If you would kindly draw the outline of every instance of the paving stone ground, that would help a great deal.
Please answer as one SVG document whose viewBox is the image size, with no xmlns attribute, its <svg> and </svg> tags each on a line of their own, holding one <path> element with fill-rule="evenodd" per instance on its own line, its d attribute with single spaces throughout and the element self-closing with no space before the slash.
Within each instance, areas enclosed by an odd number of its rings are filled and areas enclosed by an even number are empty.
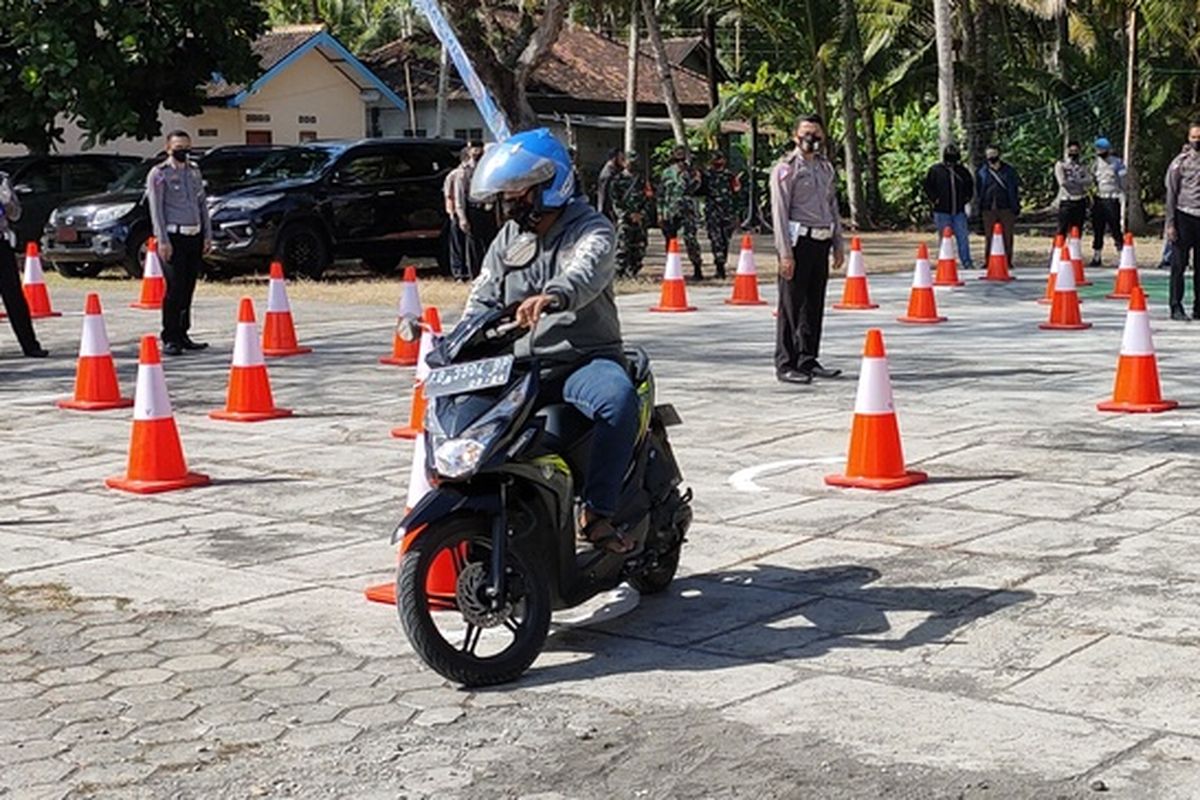
<svg viewBox="0 0 1200 800">
<path fill-rule="evenodd" d="M 144 498 L 106 491 L 102 478 L 122 471 L 130 424 L 127 411 L 80 415 L 54 409 L 53 399 L 70 392 L 82 294 L 66 288 L 53 296 L 65 317 L 38 323 L 54 358 L 40 363 L 0 355 L 0 482 L 0 796 L 27 797 L 810 797 L 1066 797 L 1193 798 L 1200 794 L 1200 683 L 1195 672 L 1197 639 L 1200 386 L 1192 330 L 1152 311 L 1166 394 L 1185 405 L 1161 417 L 1104 416 L 1093 408 L 1110 391 L 1124 308 L 1089 289 L 1083 313 L 1096 327 L 1080 334 L 1040 332 L 1043 269 L 1030 266 L 1016 283 L 938 292 L 945 326 L 901 327 L 908 276 L 873 276 L 877 312 L 829 312 L 822 360 L 848 370 L 846 378 L 797 389 L 773 381 L 771 311 L 725 307 L 721 289 L 695 291 L 695 315 L 649 315 L 650 296 L 622 297 L 624 329 L 655 358 L 661 400 L 675 403 L 686 423 L 671 432 L 698 512 L 678 582 L 660 598 L 617 593 L 598 623 L 561 627 L 529 674 L 515 686 L 473 694 L 445 684 L 412 656 L 390 608 L 364 602 L 362 587 L 390 579 L 395 556 L 386 539 L 402 508 L 411 447 L 387 434 L 406 415 L 411 372 L 376 364 L 389 345 L 394 297 L 373 306 L 296 302 L 297 327 L 314 354 L 270 363 L 277 402 L 298 416 L 250 426 L 212 421 L 204 413 L 222 404 L 236 308 L 231 298 L 201 297 L 195 333 L 214 349 L 166 362 L 167 379 L 190 466 L 214 477 L 213 487 Z M 844 458 L 863 331 L 884 328 L 907 457 L 933 480 L 903 492 L 876 494 L 827 489 L 821 478 Z M 103 299 L 124 388 L 132 392 L 137 336 L 157 329 L 155 315 L 126 309 L 135 285 L 116 281 Z"/>
</svg>

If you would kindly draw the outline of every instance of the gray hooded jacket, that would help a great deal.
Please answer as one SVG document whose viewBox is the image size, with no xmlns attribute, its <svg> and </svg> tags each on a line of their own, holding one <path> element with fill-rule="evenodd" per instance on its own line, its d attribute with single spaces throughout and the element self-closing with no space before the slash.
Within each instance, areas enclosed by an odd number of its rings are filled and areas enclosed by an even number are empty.
<svg viewBox="0 0 1200 800">
<path fill-rule="evenodd" d="M 517 342 L 515 352 L 518 356 L 538 355 L 549 361 L 574 362 L 597 356 L 622 357 L 622 342 L 613 286 L 615 274 L 615 232 L 611 222 L 585 202 L 576 200 L 569 203 L 538 245 L 538 251 L 529 265 L 523 268 L 506 268 L 502 258 L 509 245 L 520 233 L 518 226 L 511 221 L 501 228 L 484 257 L 480 275 L 474 284 L 465 309 L 465 316 L 504 307 L 541 293 L 558 295 L 564 310 L 544 317 L 529 334 Z"/>
</svg>

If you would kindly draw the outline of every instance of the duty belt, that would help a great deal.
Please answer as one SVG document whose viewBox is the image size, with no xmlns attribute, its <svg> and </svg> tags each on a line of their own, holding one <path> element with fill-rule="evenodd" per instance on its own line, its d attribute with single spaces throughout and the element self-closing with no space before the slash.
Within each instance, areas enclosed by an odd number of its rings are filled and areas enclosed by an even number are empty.
<svg viewBox="0 0 1200 800">
<path fill-rule="evenodd" d="M 794 221 L 789 221 L 789 232 L 791 236 L 793 244 L 801 237 L 809 237 L 816 241 L 827 241 L 833 238 L 833 226 L 807 226 Z"/>
<path fill-rule="evenodd" d="M 192 236 L 199 235 L 202 230 L 202 226 L 198 225 L 178 225 L 170 224 L 166 226 L 167 232 L 181 235 Z"/>
<path fill-rule="evenodd" d="M 1088 197 L 1085 195 L 1073 196 L 1069 195 L 1063 199 L 1070 202 L 1074 202 L 1085 201 Z"/>
<path fill-rule="evenodd" d="M 1200 208 L 1194 207 L 1177 207 L 1178 211 L 1193 217 L 1200 217 Z"/>
<path fill-rule="evenodd" d="M 1119 200 L 1123 198 L 1123 195 L 1120 193 L 1102 193 L 1097 195 L 1098 199 L 1113 200 Z"/>
</svg>

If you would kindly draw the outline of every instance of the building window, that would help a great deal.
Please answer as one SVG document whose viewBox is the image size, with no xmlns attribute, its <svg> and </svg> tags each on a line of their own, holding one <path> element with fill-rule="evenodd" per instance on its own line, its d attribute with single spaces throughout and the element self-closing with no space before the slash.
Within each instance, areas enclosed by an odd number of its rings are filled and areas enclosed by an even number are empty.
<svg viewBox="0 0 1200 800">
<path fill-rule="evenodd" d="M 415 130 L 407 128 L 403 130 L 403 136 L 406 137 L 427 138 L 427 130 L 419 128 Z"/>
<path fill-rule="evenodd" d="M 298 141 L 302 143 L 314 141 L 318 138 L 316 131 L 308 130 L 299 131 L 299 137 Z"/>
<path fill-rule="evenodd" d="M 299 115 L 298 120 L 298 124 L 304 124 L 313 125 L 317 124 L 317 117 L 314 115 Z"/>
<path fill-rule="evenodd" d="M 467 141 L 483 139 L 483 132 L 482 128 L 463 128 L 454 130 L 454 138 Z"/>
<path fill-rule="evenodd" d="M 266 113 L 247 113 L 244 120 L 248 123 L 269 123 L 271 120 L 270 114 Z"/>
<path fill-rule="evenodd" d="M 200 128 L 197 132 L 198 138 L 214 138 L 219 136 L 219 130 L 215 128 Z"/>
</svg>

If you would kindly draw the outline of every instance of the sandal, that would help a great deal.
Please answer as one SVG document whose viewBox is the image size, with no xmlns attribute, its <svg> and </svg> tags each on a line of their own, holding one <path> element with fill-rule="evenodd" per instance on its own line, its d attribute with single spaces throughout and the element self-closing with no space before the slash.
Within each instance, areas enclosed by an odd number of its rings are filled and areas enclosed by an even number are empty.
<svg viewBox="0 0 1200 800">
<path fill-rule="evenodd" d="M 578 538 L 591 544 L 598 550 L 603 550 L 614 555 L 633 555 L 638 543 L 629 539 L 614 527 L 608 518 L 598 517 L 589 522 L 581 525 Z"/>
</svg>

